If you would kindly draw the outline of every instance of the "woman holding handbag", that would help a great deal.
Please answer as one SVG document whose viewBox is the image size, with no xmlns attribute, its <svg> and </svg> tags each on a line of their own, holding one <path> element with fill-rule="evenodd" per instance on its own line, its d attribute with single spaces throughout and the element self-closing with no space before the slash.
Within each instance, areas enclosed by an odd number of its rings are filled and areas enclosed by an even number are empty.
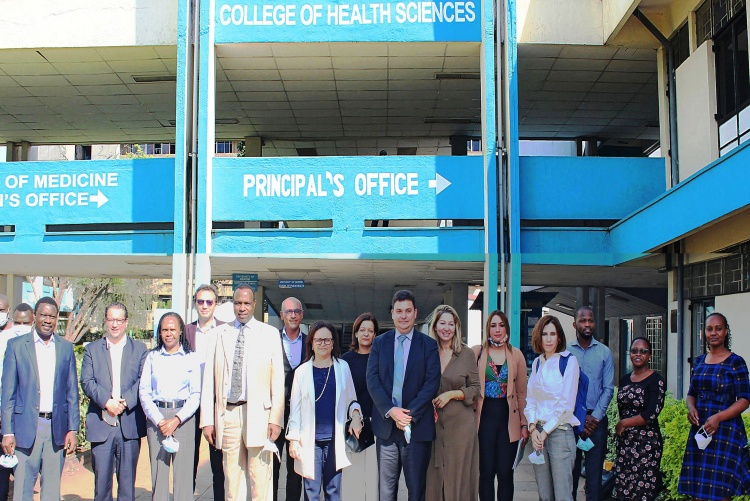
<svg viewBox="0 0 750 501">
<path fill-rule="evenodd" d="M 351 464 L 346 455 L 345 434 L 345 424 L 348 418 L 352 419 L 350 433 L 358 437 L 362 427 L 362 415 L 360 406 L 356 401 L 356 394 L 348 364 L 339 358 L 340 350 L 336 330 L 330 322 L 320 321 L 313 325 L 306 339 L 307 360 L 296 369 L 292 387 L 290 415 L 286 435 L 290 454 L 295 460 L 295 470 L 303 479 L 305 494 L 308 501 L 320 501 L 322 489 L 325 501 L 338 501 L 342 499 L 341 470 Z"/>
<path fill-rule="evenodd" d="M 347 453 L 352 465 L 343 472 L 343 490 L 358 493 L 358 499 L 365 501 L 377 501 L 378 475 L 376 450 L 374 446 L 374 437 L 370 422 L 372 414 L 373 402 L 368 390 L 366 382 L 366 372 L 369 355 L 374 338 L 379 334 L 379 325 L 375 316 L 368 312 L 358 316 L 353 325 L 352 340 L 349 351 L 341 357 L 349 366 L 363 417 L 363 428 L 358 440 L 354 441 L 347 437 L 352 442 L 356 442 L 356 448 L 347 447 Z"/>
</svg>

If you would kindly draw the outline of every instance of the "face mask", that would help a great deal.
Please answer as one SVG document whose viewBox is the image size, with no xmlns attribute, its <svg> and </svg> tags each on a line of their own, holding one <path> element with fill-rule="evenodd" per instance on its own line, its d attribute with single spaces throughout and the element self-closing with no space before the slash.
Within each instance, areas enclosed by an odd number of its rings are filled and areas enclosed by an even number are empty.
<svg viewBox="0 0 750 501">
<path fill-rule="evenodd" d="M 7 324 L 8 320 L 8 312 L 0 312 L 0 328 L 4 327 Z"/>
<path fill-rule="evenodd" d="M 409 444 L 411 439 L 411 425 L 409 424 L 407 425 L 406 425 L 403 431 L 404 431 L 404 435 L 406 443 Z"/>
<path fill-rule="evenodd" d="M 31 332 L 32 328 L 30 325 L 16 325 L 11 329 L 10 328 L 9 332 L 12 337 L 16 337 L 27 334 Z"/>
<path fill-rule="evenodd" d="M 268 440 L 264 446 L 262 450 L 262 452 L 269 452 L 276 455 L 277 459 L 281 462 L 279 450 L 276 445 L 273 441 L 269 440 Z"/>
<path fill-rule="evenodd" d="M 162 442 L 162 446 L 166 452 L 170 453 L 174 453 L 178 452 L 179 448 L 179 442 L 173 436 L 169 436 Z"/>
<path fill-rule="evenodd" d="M 698 431 L 695 436 L 695 440 L 700 450 L 704 450 L 712 440 L 712 436 L 708 435 L 704 428 L 702 426 Z"/>
<path fill-rule="evenodd" d="M 545 461 L 543 453 L 540 449 L 540 451 L 534 450 L 528 457 L 529 461 L 533 464 L 540 465 L 545 464 Z"/>
<path fill-rule="evenodd" d="M 0 458 L 0 466 L 11 469 L 15 467 L 18 463 L 18 459 L 17 459 L 16 455 L 2 455 Z"/>
<path fill-rule="evenodd" d="M 584 440 L 583 440 L 579 437 L 578 441 L 577 442 L 577 448 L 581 449 L 583 451 L 587 451 L 591 450 L 594 446 L 594 443 L 588 438 Z"/>
</svg>

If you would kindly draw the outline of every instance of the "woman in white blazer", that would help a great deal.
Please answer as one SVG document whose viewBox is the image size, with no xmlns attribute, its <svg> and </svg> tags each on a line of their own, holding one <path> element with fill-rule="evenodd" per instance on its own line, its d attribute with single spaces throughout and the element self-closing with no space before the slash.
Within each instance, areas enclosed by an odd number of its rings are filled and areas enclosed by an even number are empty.
<svg viewBox="0 0 750 501">
<path fill-rule="evenodd" d="M 319 501 L 322 488 L 325 501 L 339 501 L 341 497 L 341 470 L 351 464 L 346 455 L 345 436 L 345 425 L 348 418 L 353 418 L 350 433 L 358 436 L 361 429 L 362 417 L 348 363 L 339 359 L 340 349 L 336 330 L 330 322 L 320 321 L 314 324 L 306 338 L 307 360 L 296 369 L 292 387 L 290 412 L 286 435 L 289 442 L 289 453 L 295 460 L 295 471 L 303 477 L 306 497 L 309 501 Z"/>
</svg>

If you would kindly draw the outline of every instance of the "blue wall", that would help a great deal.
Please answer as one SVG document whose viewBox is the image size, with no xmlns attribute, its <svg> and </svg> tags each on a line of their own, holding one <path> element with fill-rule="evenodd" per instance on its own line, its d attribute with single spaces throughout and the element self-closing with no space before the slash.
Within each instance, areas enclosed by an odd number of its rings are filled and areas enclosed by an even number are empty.
<svg viewBox="0 0 750 501">
<path fill-rule="evenodd" d="M 75 232 L 46 232 L 46 225 L 67 224 L 138 223 L 172 223 L 174 219 L 174 159 L 161 159 L 46 162 L 16 162 L 4 164 L 0 180 L 0 225 L 15 225 L 15 234 L 0 233 L 0 253 L 37 254 L 97 254 L 124 253 L 172 254 L 172 231 Z"/>
<path fill-rule="evenodd" d="M 661 158 L 568 157 L 520 157 L 520 216 L 522 220 L 539 219 L 621 219 L 666 191 L 665 159 Z"/>
</svg>

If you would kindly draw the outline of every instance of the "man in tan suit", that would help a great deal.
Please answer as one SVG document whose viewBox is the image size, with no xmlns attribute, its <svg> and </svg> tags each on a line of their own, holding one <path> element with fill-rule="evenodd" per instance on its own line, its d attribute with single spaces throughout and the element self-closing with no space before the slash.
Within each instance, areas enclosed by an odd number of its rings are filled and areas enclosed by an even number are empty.
<svg viewBox="0 0 750 501">
<path fill-rule="evenodd" d="M 246 285 L 240 285 L 233 294 L 235 321 L 219 326 L 211 331 L 212 338 L 207 352 L 201 400 L 201 426 L 208 442 L 223 451 L 226 499 L 232 501 L 256 500 L 271 501 L 273 497 L 272 481 L 273 461 L 271 453 L 263 450 L 264 445 L 271 443 L 280 435 L 284 410 L 284 371 L 282 347 L 277 329 L 252 318 L 256 303 L 252 289 Z"/>
</svg>

